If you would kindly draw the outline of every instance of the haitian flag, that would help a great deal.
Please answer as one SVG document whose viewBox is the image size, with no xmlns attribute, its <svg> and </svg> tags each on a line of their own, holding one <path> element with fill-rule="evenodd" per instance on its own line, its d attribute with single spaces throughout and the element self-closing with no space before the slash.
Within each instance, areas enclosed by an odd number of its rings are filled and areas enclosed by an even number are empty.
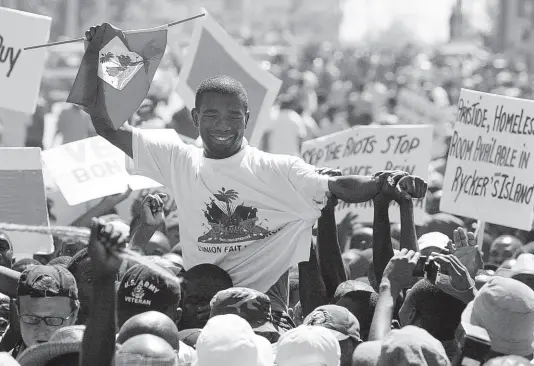
<svg viewBox="0 0 534 366">
<path fill-rule="evenodd" d="M 79 105 L 83 109 L 90 115 L 110 120 L 116 130 L 123 125 L 139 107 L 147 94 L 156 71 L 164 54 L 167 41 L 167 26 L 125 33 L 105 22 L 97 32 L 87 48 L 67 102 Z"/>
</svg>

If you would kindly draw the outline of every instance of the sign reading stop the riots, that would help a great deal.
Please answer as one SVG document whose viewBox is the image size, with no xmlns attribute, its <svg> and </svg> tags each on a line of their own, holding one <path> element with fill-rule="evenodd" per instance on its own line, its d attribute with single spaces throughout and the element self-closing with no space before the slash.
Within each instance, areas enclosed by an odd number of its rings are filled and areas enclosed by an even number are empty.
<svg viewBox="0 0 534 366">
<path fill-rule="evenodd" d="M 40 148 L 0 148 L 0 222 L 11 224 L 39 226 L 49 226 L 49 221 L 40 153 Z M 31 258 L 34 253 L 47 254 L 52 253 L 54 249 L 52 236 L 27 232 L 17 232 L 13 231 L 7 233 L 13 245 L 13 251 L 16 259 Z"/>
<path fill-rule="evenodd" d="M 370 175 L 383 170 L 402 170 L 426 179 L 428 175 L 428 167 L 432 142 L 432 126 L 420 125 L 416 126 L 396 126 L 392 127 L 376 126 L 359 126 L 303 143 L 301 155 L 305 162 L 320 167 L 327 167 L 340 169 L 343 175 Z M 336 209 L 336 218 L 339 223 L 349 212 L 358 215 L 359 222 L 373 222 L 373 212 L 372 201 L 363 203 L 355 204 L 339 203 Z M 424 199 L 415 200 L 414 212 L 416 223 L 421 223 L 424 219 Z M 390 221 L 399 222 L 400 217 L 398 205 L 394 204 L 390 207 Z"/>
<path fill-rule="evenodd" d="M 74 205 L 110 195 L 126 192 L 128 186 L 133 190 L 157 187 L 161 185 L 156 182 L 145 177 L 129 175 L 126 170 L 125 156 L 123 152 L 101 137 L 97 136 L 67 144 L 42 152 L 43 160 L 52 178 L 62 193 L 69 205 Z M 178 137 L 174 130 L 161 129 L 163 130 L 151 130 L 163 135 L 174 133 Z"/>
<path fill-rule="evenodd" d="M 531 230 L 533 217 L 534 193 L 534 171 L 530 163 L 531 156 L 534 151 L 534 101 L 508 97 L 462 89 L 459 100 L 457 117 L 450 144 L 440 209 L 443 211 L 492 223 L 525 230 Z"/>
<path fill-rule="evenodd" d="M 226 32 L 207 12 L 203 11 L 207 15 L 196 22 L 196 26 L 186 59 L 180 73 L 178 91 L 189 109 L 193 109 L 195 105 L 195 93 L 201 82 L 207 78 L 219 75 L 227 75 L 241 82 L 248 93 L 248 104 L 250 115 L 245 135 L 251 145 L 255 146 L 259 143 L 266 126 L 270 121 L 270 110 L 281 86 L 281 81 L 265 70 L 261 69 L 258 62 L 251 57 L 238 43 L 229 36 Z"/>
<path fill-rule="evenodd" d="M 25 47 L 46 43 L 48 41 L 51 23 L 51 18 L 39 15 L 6 8 L 0 6 L 0 107 L 28 114 L 34 113 L 44 67 L 46 52 L 45 48 L 24 51 Z"/>
</svg>

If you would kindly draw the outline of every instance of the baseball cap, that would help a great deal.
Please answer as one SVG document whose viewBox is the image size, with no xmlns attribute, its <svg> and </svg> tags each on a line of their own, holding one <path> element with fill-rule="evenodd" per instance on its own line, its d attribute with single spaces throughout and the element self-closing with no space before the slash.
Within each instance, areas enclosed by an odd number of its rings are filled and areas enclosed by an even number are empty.
<svg viewBox="0 0 534 366">
<path fill-rule="evenodd" d="M 360 280 L 348 280 L 339 284 L 332 299 L 331 303 L 335 304 L 344 296 L 351 292 L 363 292 L 376 293 L 372 287 L 369 283 L 364 282 Z"/>
<path fill-rule="evenodd" d="M 227 314 L 210 318 L 199 336 L 196 344 L 197 358 L 191 366 L 210 366 L 214 365 L 223 366 L 273 366 L 273 355 L 271 344 L 263 337 L 255 334 L 248 322 L 239 316 L 232 314 Z"/>
<path fill-rule="evenodd" d="M 489 335 L 493 350 L 502 354 L 512 354 L 522 356 L 532 355 L 533 351 L 531 344 L 534 340 L 534 291 L 524 284 L 513 279 L 496 276 L 488 280 L 486 284 L 479 290 L 474 300 L 469 303 L 462 314 L 462 321 L 485 328 Z"/>
<path fill-rule="evenodd" d="M 435 232 L 430 232 L 423 235 L 418 239 L 418 243 L 419 251 L 422 251 L 430 247 L 437 248 L 441 251 L 447 248 L 447 245 L 450 240 L 448 236 L 440 232 L 434 231 Z"/>
<path fill-rule="evenodd" d="M 312 365 L 339 366 L 340 362 L 341 352 L 339 344 L 334 335 L 325 328 L 321 327 L 302 325 L 283 334 L 277 344 L 276 363 L 277 366 L 299 366 Z"/>
<path fill-rule="evenodd" d="M 28 268 L 20 275 L 18 283 L 17 296 L 46 297 L 67 297 L 78 300 L 78 291 L 75 279 L 71 273 L 66 268 L 61 266 L 41 265 L 36 265 Z"/>
<path fill-rule="evenodd" d="M 123 314 L 125 313 L 135 315 L 151 310 L 165 312 L 169 307 L 179 303 L 181 295 L 181 289 L 178 281 L 172 281 L 162 276 L 144 265 L 137 264 L 128 269 L 120 282 L 117 294 L 118 308 L 119 312 Z M 164 269 L 171 273 L 169 269 Z"/>
<path fill-rule="evenodd" d="M 376 366 L 387 366 L 391 365 L 404 366 L 410 365 L 431 366 L 449 366 L 450 362 L 444 349 L 442 344 L 425 330 L 415 326 L 407 326 L 400 329 L 390 331 L 382 341 L 381 351 Z"/>
<path fill-rule="evenodd" d="M 325 305 L 317 308 L 304 319 L 303 325 L 312 326 L 321 326 L 329 330 L 335 337 L 338 341 L 342 341 L 351 338 L 361 343 L 360 332 L 360 325 L 357 319 L 349 310 L 344 307 L 336 305 Z"/>
<path fill-rule="evenodd" d="M 74 326 L 68 326 L 57 330 L 50 338 L 48 342 L 35 345 L 27 349 L 18 357 L 18 361 L 21 365 L 28 366 L 40 366 L 45 364 L 55 358 L 64 355 L 72 353 L 77 353 L 81 352 L 83 336 L 85 329 L 85 325 L 76 325 Z"/>
<path fill-rule="evenodd" d="M 212 298 L 210 305 L 211 309 L 210 318 L 218 315 L 233 314 L 240 316 L 248 322 L 256 333 L 279 333 L 272 322 L 271 307 L 271 301 L 269 297 L 261 292 L 252 289 L 240 287 L 234 287 L 232 288 L 220 291 Z"/>
</svg>

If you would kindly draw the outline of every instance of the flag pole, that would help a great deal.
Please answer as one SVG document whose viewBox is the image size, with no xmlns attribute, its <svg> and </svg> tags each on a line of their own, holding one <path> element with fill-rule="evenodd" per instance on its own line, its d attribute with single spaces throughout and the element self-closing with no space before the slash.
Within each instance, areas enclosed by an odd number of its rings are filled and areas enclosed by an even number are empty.
<svg viewBox="0 0 534 366">
<path fill-rule="evenodd" d="M 54 46 L 71 43 L 80 42 L 85 40 L 85 37 L 80 37 L 82 38 L 78 38 L 69 40 L 55 42 L 27 47 L 25 47 L 24 50 L 29 50 L 41 48 Z M 205 16 L 205 13 L 203 13 L 198 15 L 181 20 L 177 21 L 167 24 L 167 27 L 171 27 L 192 20 Z M 129 32 L 124 32 L 127 33 Z"/>
</svg>

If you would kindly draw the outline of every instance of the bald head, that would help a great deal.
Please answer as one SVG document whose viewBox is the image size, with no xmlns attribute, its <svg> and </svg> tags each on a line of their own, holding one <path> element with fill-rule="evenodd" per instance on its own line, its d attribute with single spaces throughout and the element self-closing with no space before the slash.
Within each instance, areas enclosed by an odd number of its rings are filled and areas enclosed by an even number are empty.
<svg viewBox="0 0 534 366">
<path fill-rule="evenodd" d="M 137 336 L 149 334 L 163 339 L 175 349 L 178 350 L 179 344 L 179 338 L 178 329 L 176 325 L 169 317 L 162 313 L 155 311 L 148 311 L 134 316 L 126 321 L 120 330 L 117 339 L 117 343 L 122 344 L 126 344 L 128 340 L 132 339 Z"/>
<path fill-rule="evenodd" d="M 169 361 L 169 365 L 173 365 L 170 362 L 176 359 L 176 355 L 174 349 L 162 338 L 149 334 L 143 334 L 132 337 L 122 344 L 116 355 L 116 364 L 126 364 L 122 361 L 132 355 L 146 359 L 155 360 L 162 362 Z"/>
</svg>

